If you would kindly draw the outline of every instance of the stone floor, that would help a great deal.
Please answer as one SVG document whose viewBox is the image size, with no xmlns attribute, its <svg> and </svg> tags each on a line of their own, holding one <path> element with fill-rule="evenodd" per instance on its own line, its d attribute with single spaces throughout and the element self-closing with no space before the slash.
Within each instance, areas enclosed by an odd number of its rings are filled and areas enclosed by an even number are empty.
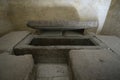
<svg viewBox="0 0 120 80">
<path fill-rule="evenodd" d="M 69 76 L 68 65 L 66 64 L 55 64 L 43 63 L 39 63 L 37 64 L 36 65 L 36 80 L 69 80 Z"/>
</svg>

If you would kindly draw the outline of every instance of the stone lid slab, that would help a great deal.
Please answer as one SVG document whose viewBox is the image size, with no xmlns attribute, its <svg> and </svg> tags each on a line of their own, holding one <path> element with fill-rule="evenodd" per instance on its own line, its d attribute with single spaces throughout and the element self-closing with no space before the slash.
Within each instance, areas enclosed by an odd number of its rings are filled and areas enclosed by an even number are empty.
<svg viewBox="0 0 120 80">
<path fill-rule="evenodd" d="M 29 21 L 27 24 L 28 27 L 35 29 L 50 29 L 54 30 L 52 29 L 63 30 L 67 30 L 80 29 L 84 29 L 96 27 L 98 26 L 98 22 L 96 20 L 94 21 L 80 21 L 82 22 L 78 21 L 65 21 L 59 20 L 61 21 L 57 20 L 59 21 Z"/>
</svg>

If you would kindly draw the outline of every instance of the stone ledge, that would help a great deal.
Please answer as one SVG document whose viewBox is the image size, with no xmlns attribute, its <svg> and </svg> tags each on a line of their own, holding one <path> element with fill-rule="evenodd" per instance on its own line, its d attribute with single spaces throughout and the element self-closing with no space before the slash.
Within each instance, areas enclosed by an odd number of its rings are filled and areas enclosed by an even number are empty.
<svg viewBox="0 0 120 80">
<path fill-rule="evenodd" d="M 120 80 L 120 76 L 119 78 L 120 72 L 119 74 L 120 70 L 120 64 L 119 57 L 117 57 L 117 55 L 108 50 L 74 50 L 70 51 L 70 58 L 73 71 L 73 72 L 75 76 L 75 80 Z"/>
<path fill-rule="evenodd" d="M 14 46 L 22 40 L 28 35 L 31 33 L 27 31 L 14 31 L 16 32 L 11 32 L 0 38 L 0 51 L 6 51 L 11 52 Z"/>
</svg>

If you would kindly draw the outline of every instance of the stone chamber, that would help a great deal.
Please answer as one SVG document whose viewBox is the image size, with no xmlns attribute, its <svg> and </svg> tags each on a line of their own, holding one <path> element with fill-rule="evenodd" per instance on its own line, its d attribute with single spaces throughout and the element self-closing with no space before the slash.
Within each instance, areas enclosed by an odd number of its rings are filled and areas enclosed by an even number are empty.
<svg viewBox="0 0 120 80">
<path fill-rule="evenodd" d="M 23 0 L 19 1 L 11 0 L 12 1 L 4 0 L 0 0 L 0 26 L 6 26 L 4 27 L 0 27 L 1 33 L 0 31 L 0 36 L 8 32 L 11 32 L 1 37 L 0 38 L 0 80 L 120 80 L 120 38 L 113 36 L 97 35 L 91 32 L 100 32 L 104 23 L 105 18 L 110 5 L 111 0 L 97 0 L 99 1 L 91 0 L 54 0 L 50 2 L 49 0 L 35 0 L 37 1 L 29 0 Z"/>
</svg>

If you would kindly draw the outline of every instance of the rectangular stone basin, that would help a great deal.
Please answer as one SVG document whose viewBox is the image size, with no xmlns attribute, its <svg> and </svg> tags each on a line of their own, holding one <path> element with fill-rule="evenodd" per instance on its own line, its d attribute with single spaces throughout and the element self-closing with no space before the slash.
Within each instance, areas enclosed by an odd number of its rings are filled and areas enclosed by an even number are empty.
<svg viewBox="0 0 120 80">
<path fill-rule="evenodd" d="M 35 36 L 29 36 L 22 41 L 14 47 L 14 51 L 16 55 L 32 54 L 47 53 L 49 52 L 49 54 L 57 53 L 59 54 L 60 52 L 60 54 L 65 51 L 69 52 L 69 50 L 78 49 L 99 49 L 103 47 L 103 43 L 100 42 L 100 41 L 93 37 L 43 37 L 37 36 L 33 35 Z"/>
<path fill-rule="evenodd" d="M 96 46 L 96 44 L 92 41 L 90 40 L 92 39 L 68 39 L 58 38 L 60 39 L 54 38 L 33 38 L 29 45 L 40 46 L 61 46 L 59 45 L 68 46 L 77 46 L 75 45 L 80 46 Z"/>
</svg>

